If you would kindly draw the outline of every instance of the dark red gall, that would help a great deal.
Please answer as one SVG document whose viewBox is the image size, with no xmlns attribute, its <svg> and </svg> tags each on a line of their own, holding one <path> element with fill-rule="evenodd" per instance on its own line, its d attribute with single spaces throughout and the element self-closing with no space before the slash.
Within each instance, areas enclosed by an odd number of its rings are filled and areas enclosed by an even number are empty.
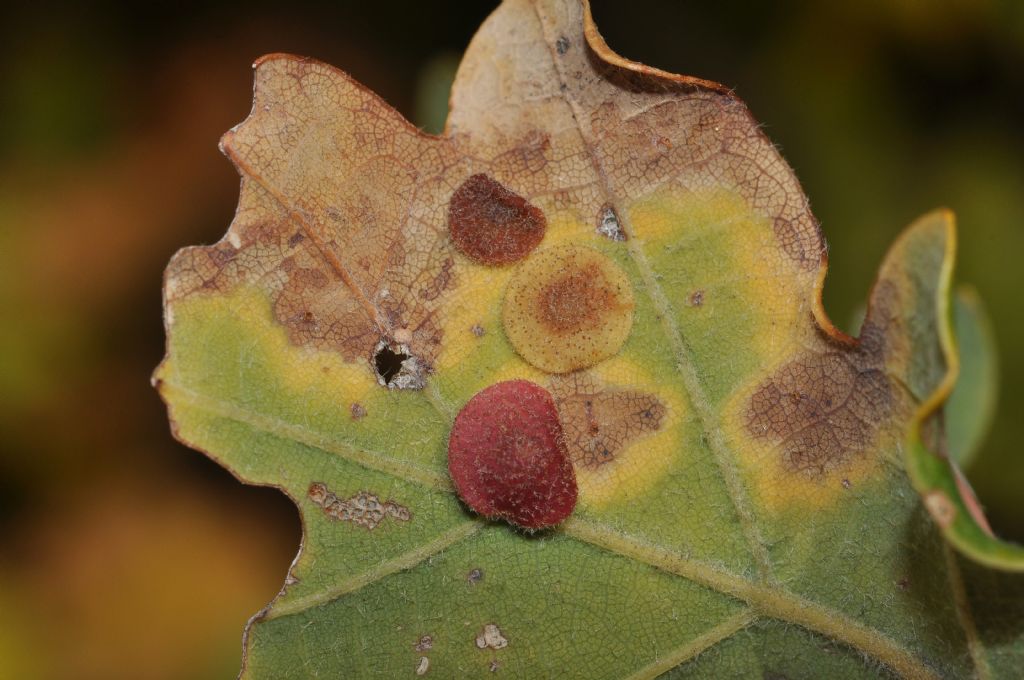
<svg viewBox="0 0 1024 680">
<path fill-rule="evenodd" d="M 496 383 L 474 395 L 456 416 L 448 444 L 448 468 L 459 495 L 473 511 L 490 518 L 500 518 L 526 529 L 540 529 L 555 525 L 567 518 L 575 507 L 577 496 L 576 479 L 564 439 L 556 405 L 549 391 L 524 379 Z"/>
<path fill-rule="evenodd" d="M 523 259 L 540 243 L 546 230 L 546 219 L 542 211 L 486 174 L 480 173 L 470 177 L 458 187 L 450 198 L 448 218 L 451 239 L 457 249 L 476 262 L 487 265 L 504 265 Z"/>
</svg>

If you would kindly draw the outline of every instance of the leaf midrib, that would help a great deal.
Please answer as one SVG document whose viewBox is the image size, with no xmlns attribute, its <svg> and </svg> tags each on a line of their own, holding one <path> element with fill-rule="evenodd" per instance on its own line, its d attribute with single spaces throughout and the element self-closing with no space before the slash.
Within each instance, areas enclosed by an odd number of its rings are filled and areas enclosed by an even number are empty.
<svg viewBox="0 0 1024 680">
<path fill-rule="evenodd" d="M 628 211 L 624 210 L 620 196 L 613 190 L 611 182 L 581 122 L 581 112 L 575 99 L 568 95 L 568 83 L 556 53 L 555 40 L 547 31 L 547 27 L 535 0 L 530 1 L 554 70 L 559 80 L 561 97 L 568 107 L 579 137 L 593 168 L 598 186 L 619 217 L 620 226 L 627 235 L 625 246 L 644 283 L 644 292 L 657 311 L 672 349 L 675 365 L 690 401 L 694 408 L 726 488 L 741 529 L 762 580 L 771 581 L 771 567 L 766 544 L 757 525 L 752 508 L 743 489 L 742 483 L 732 463 L 732 452 L 724 440 L 720 426 L 693 366 L 685 342 L 678 326 L 673 320 L 672 308 L 640 246 Z"/>
</svg>

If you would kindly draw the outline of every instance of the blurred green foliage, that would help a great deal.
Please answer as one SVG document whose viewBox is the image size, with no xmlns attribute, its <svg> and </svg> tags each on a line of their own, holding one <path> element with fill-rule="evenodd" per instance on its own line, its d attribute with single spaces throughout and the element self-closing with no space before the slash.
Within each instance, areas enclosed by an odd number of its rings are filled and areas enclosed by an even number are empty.
<svg viewBox="0 0 1024 680">
<path fill-rule="evenodd" d="M 447 73 L 492 4 L 446 0 L 430 3 L 253 2 L 5 4 L 0 12 L 0 300 L 5 317 L 0 333 L 0 521 L 6 539 L 0 549 L 0 677 L 223 678 L 238 666 L 242 622 L 275 594 L 298 543 L 297 515 L 277 492 L 242 487 L 216 465 L 171 441 L 163 408 L 147 382 L 164 346 L 159 295 L 161 270 L 175 247 L 216 240 L 225 232 L 237 198 L 237 176 L 214 146 L 220 134 L 243 118 L 251 105 L 250 61 L 264 52 L 287 51 L 314 56 L 342 67 L 426 128 L 440 130 Z M 825 302 L 834 319 L 845 320 L 863 299 L 887 245 L 912 218 L 942 204 L 955 210 L 960 226 L 959 279 L 974 284 L 989 310 L 1001 356 L 1001 394 L 993 429 L 968 473 L 998 532 L 1024 541 L 1024 509 L 1017 500 L 1024 477 L 1024 419 L 1024 296 L 1020 295 L 1024 226 L 1024 4 L 1013 0 L 875 0 L 841 3 L 788 0 L 777 3 L 594 0 L 595 17 L 611 47 L 631 59 L 735 86 L 800 176 L 833 251 Z"/>
<path fill-rule="evenodd" d="M 960 362 L 960 369 L 956 385 L 945 406 L 947 444 L 950 457 L 964 469 L 969 469 L 987 438 L 995 413 L 999 391 L 999 364 L 994 332 L 984 303 L 971 286 L 961 286 L 955 293 L 953 312 L 954 330 Z"/>
</svg>

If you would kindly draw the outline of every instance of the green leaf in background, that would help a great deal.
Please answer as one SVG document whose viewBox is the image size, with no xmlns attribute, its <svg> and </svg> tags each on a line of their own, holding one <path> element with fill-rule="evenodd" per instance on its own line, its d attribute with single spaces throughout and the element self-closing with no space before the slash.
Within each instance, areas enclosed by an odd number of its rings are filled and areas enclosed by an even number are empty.
<svg viewBox="0 0 1024 680">
<path fill-rule="evenodd" d="M 907 471 L 911 481 L 921 496 L 925 507 L 952 545 L 975 560 L 994 568 L 1018 571 L 1024 570 L 1024 547 L 1000 540 L 993 534 L 978 500 L 964 475 L 960 472 L 957 460 L 950 455 L 946 435 L 944 406 L 955 384 L 960 369 L 959 358 L 954 344 L 950 288 L 952 262 L 948 257 L 941 269 L 936 305 L 919 301 L 914 318 L 919 323 L 931 315 L 933 327 L 946 368 L 932 377 L 937 380 L 929 397 L 923 400 L 912 419 L 907 440 Z M 904 238 L 912 249 L 927 253 L 928 245 L 918 243 L 914 234 Z M 952 237 L 947 246 L 951 254 L 956 247 Z M 947 218 L 952 228 L 952 215 L 948 213 Z M 918 356 L 916 363 L 922 363 Z"/>
<path fill-rule="evenodd" d="M 278 486 L 297 503 L 304 527 L 303 546 L 278 597 L 251 621 L 245 636 L 244 677 L 658 677 L 990 677 L 1024 662 L 1024 624 L 992 613 L 990 591 L 964 579 L 963 562 L 943 539 L 943 529 L 963 552 L 1012 569 L 1024 565 L 1022 550 L 987 535 L 952 479 L 938 412 L 957 373 L 946 306 L 956 240 L 951 214 L 939 210 L 918 220 L 898 240 L 882 264 L 859 339 L 838 332 L 821 308 L 825 245 L 796 179 L 740 101 L 724 86 L 627 62 L 606 47 L 583 4 L 570 0 L 508 0 L 482 26 L 459 68 L 445 137 L 426 136 L 342 72 L 312 60 L 274 54 L 257 62 L 253 113 L 221 141 L 243 177 L 238 212 L 221 243 L 179 251 L 168 268 L 164 293 L 169 350 L 155 377 L 179 439 L 206 452 L 248 483 Z M 455 494 L 447 470 L 447 441 L 454 417 L 481 390 L 511 379 L 528 380 L 551 393 L 578 485 L 578 503 L 569 518 L 554 528 L 531 534 L 472 513 Z"/>
<path fill-rule="evenodd" d="M 426 63 L 420 71 L 417 77 L 416 92 L 414 108 L 414 121 L 426 132 L 432 134 L 442 134 L 448 112 L 448 104 L 453 80 L 459 64 L 459 55 L 445 53 L 436 56 Z"/>
<path fill-rule="evenodd" d="M 955 292 L 953 311 L 955 335 L 960 362 L 960 369 L 956 384 L 944 408 L 947 443 L 950 457 L 962 468 L 967 468 L 982 445 L 993 419 L 998 395 L 999 372 L 997 347 L 987 312 L 976 291 L 969 286 L 959 286 Z"/>
</svg>

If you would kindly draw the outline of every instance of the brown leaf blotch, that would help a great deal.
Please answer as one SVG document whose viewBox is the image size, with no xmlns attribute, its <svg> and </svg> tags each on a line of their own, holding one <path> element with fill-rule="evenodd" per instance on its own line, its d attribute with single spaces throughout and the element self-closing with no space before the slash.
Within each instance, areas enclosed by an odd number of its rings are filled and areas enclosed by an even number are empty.
<svg viewBox="0 0 1024 680">
<path fill-rule="evenodd" d="M 799 267 L 805 270 L 812 270 L 820 264 L 822 249 L 819 242 L 815 238 L 810 238 L 806 228 L 802 231 L 796 220 L 777 217 L 773 222 L 773 229 L 780 248 L 797 263 Z"/>
<path fill-rule="evenodd" d="M 892 414 L 896 397 L 890 380 L 881 369 L 869 364 L 870 358 L 858 353 L 818 353 L 808 352 L 779 369 L 756 389 L 749 399 L 746 411 L 746 425 L 751 435 L 779 444 L 783 466 L 788 470 L 813 478 L 821 478 L 831 472 L 844 468 L 854 456 L 863 454 L 872 444 L 880 428 Z"/>
<path fill-rule="evenodd" d="M 503 265 L 517 261 L 527 256 L 543 239 L 547 223 L 542 211 L 486 174 L 479 173 L 471 176 L 456 189 L 449 202 L 448 222 L 452 241 L 458 250 L 476 262 L 487 265 Z"/>
<path fill-rule="evenodd" d="M 430 284 L 421 289 L 419 294 L 421 299 L 427 301 L 432 301 L 437 299 L 450 285 L 453 278 L 454 261 L 452 257 L 448 257 L 441 263 L 441 268 L 430 283 Z"/>
<path fill-rule="evenodd" d="M 576 466 L 593 470 L 616 459 L 625 448 L 638 438 L 660 429 L 666 414 L 666 407 L 656 396 L 636 390 L 606 388 L 588 374 L 577 373 L 563 378 L 555 378 L 552 382 L 552 393 L 557 405 L 570 458 Z"/>
<path fill-rule="evenodd" d="M 300 267 L 294 264 L 294 260 L 287 259 L 282 268 L 288 278 L 273 303 L 274 319 L 287 329 L 290 342 L 297 345 L 308 345 L 318 349 L 338 351 L 348 361 L 356 359 L 366 346 L 372 346 L 378 332 L 374 323 L 365 314 L 357 301 L 344 293 L 344 287 L 322 266 Z"/>
</svg>

